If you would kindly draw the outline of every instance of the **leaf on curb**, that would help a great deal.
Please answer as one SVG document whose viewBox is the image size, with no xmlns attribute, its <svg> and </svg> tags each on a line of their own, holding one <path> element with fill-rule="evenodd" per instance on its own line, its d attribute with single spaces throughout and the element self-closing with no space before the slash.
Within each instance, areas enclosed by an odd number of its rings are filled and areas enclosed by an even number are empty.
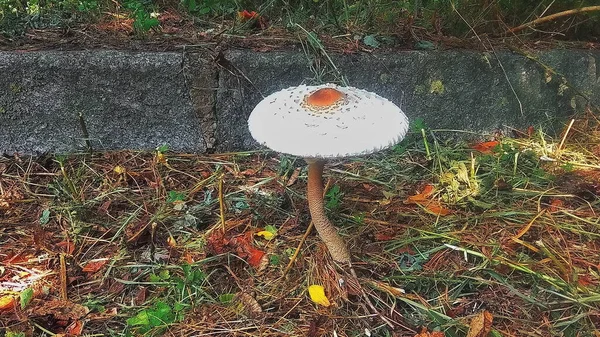
<svg viewBox="0 0 600 337">
<path fill-rule="evenodd" d="M 327 307 L 331 305 L 328 299 L 325 294 L 323 286 L 319 285 L 310 285 L 308 288 L 309 295 L 312 301 L 317 304 Z"/>
<path fill-rule="evenodd" d="M 493 319 L 493 315 L 489 312 L 487 310 L 483 310 L 471 321 L 467 337 L 487 337 L 491 330 Z"/>
</svg>

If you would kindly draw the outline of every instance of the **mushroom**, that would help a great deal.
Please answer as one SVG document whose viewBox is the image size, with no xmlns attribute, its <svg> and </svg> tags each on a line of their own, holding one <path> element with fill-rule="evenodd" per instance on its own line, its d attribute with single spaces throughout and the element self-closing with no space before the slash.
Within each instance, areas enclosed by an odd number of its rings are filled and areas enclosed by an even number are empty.
<svg viewBox="0 0 600 337">
<path fill-rule="evenodd" d="M 333 84 L 325 84 L 317 86 L 302 85 L 281 90 L 266 97 L 256 106 L 249 117 L 248 124 L 251 135 L 261 144 L 275 151 L 305 158 L 309 165 L 308 172 L 307 198 L 310 212 L 314 225 L 332 257 L 336 262 L 348 265 L 351 263 L 350 253 L 343 239 L 339 236 L 335 227 L 327 218 L 324 207 L 322 177 L 325 161 L 329 159 L 370 154 L 394 145 L 403 139 L 408 129 L 408 118 L 397 105 L 374 93 L 352 87 L 344 87 Z"/>
</svg>

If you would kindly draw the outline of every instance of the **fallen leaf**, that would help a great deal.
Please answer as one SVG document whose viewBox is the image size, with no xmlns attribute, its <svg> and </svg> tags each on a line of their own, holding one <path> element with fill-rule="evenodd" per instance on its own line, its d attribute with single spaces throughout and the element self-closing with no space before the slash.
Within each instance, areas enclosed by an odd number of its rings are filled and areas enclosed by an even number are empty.
<svg viewBox="0 0 600 337">
<path fill-rule="evenodd" d="M 30 316 L 37 317 L 51 315 L 57 320 L 62 321 L 67 321 L 80 319 L 84 317 L 88 314 L 90 310 L 86 307 L 76 303 L 66 300 L 52 300 L 45 302 L 45 306 L 36 306 L 26 313 Z"/>
<path fill-rule="evenodd" d="M 63 248 L 64 248 L 64 252 L 69 255 L 73 255 L 72 254 L 74 251 L 75 247 L 72 241 L 63 241 L 59 243 L 58 242 L 57 246 Z"/>
<path fill-rule="evenodd" d="M 296 168 L 298 169 L 295 169 L 290 177 L 286 183 L 286 186 L 289 187 L 293 185 L 297 180 L 299 176 L 300 172 L 300 168 Z"/>
<path fill-rule="evenodd" d="M 394 239 L 395 237 L 394 235 L 390 235 L 381 233 L 376 233 L 375 232 L 374 237 L 377 241 L 389 241 Z"/>
<path fill-rule="evenodd" d="M 483 142 L 472 145 L 471 148 L 480 152 L 483 153 L 489 154 L 493 152 L 492 150 L 501 143 L 498 141 L 489 141 L 487 142 Z"/>
<path fill-rule="evenodd" d="M 20 293 L 20 301 L 21 309 L 23 309 L 30 303 L 34 296 L 34 292 L 32 288 L 27 288 Z"/>
<path fill-rule="evenodd" d="M 256 267 L 260 266 L 263 259 L 264 256 L 265 258 L 266 253 L 258 249 L 251 247 L 246 247 L 246 248 L 248 252 L 248 256 L 247 260 L 250 265 L 254 267 Z"/>
<path fill-rule="evenodd" d="M 235 300 L 243 306 L 243 309 L 246 314 L 251 317 L 257 317 L 263 312 L 262 308 L 255 298 L 249 294 L 244 292 L 242 292 L 235 295 Z"/>
<path fill-rule="evenodd" d="M 410 196 L 406 199 L 404 203 L 407 204 L 414 204 L 423 202 L 428 200 L 435 190 L 434 186 L 430 184 L 426 185 L 421 193 L 411 196 Z"/>
<path fill-rule="evenodd" d="M 94 273 L 100 270 L 108 261 L 108 259 L 104 258 L 100 259 L 97 259 L 89 261 L 82 269 L 83 272 L 92 273 Z"/>
<path fill-rule="evenodd" d="M 65 330 L 65 334 L 68 336 L 77 336 L 81 335 L 83 330 L 84 324 L 81 320 L 74 320 Z"/>
<path fill-rule="evenodd" d="M 253 169 L 247 169 L 243 171 L 242 171 L 239 173 L 240 175 L 248 177 L 249 176 L 255 176 L 257 172 Z"/>
<path fill-rule="evenodd" d="M 155 159 L 157 163 L 166 164 L 167 164 L 167 159 L 164 153 L 160 151 L 157 151 L 156 154 Z"/>
<path fill-rule="evenodd" d="M 177 244 L 176 240 L 170 235 L 169 236 L 167 239 L 167 242 L 168 246 L 172 248 L 176 248 Z"/>
<path fill-rule="evenodd" d="M 258 18 L 258 13 L 254 11 L 242 10 L 244 11 L 238 11 L 238 17 L 241 21 L 245 21 L 253 19 Z"/>
<path fill-rule="evenodd" d="M 16 301 L 14 296 L 9 295 L 5 295 L 5 296 L 0 297 L 0 311 L 11 310 L 15 307 Z"/>
<path fill-rule="evenodd" d="M 372 286 L 378 290 L 386 292 L 391 295 L 397 297 L 401 297 L 405 296 L 406 292 L 404 289 L 392 286 L 387 283 L 373 280 L 369 282 Z"/>
<path fill-rule="evenodd" d="M 552 213 L 558 211 L 562 209 L 564 205 L 564 202 L 560 199 L 553 198 L 550 203 L 550 207 L 549 205 L 548 211 Z"/>
<path fill-rule="evenodd" d="M 443 332 L 437 331 L 428 332 L 426 327 L 423 327 L 420 333 L 417 334 L 413 337 L 445 337 L 445 335 Z"/>
<path fill-rule="evenodd" d="M 597 286 L 599 282 L 598 281 L 593 279 L 591 275 L 585 274 L 581 275 L 578 275 L 577 281 L 579 286 L 586 288 L 590 286 Z"/>
<path fill-rule="evenodd" d="M 487 337 L 490 331 L 492 326 L 493 318 L 492 314 L 487 311 L 488 310 L 483 310 L 471 321 L 468 333 L 467 332 L 467 337 Z"/>
<path fill-rule="evenodd" d="M 143 305 L 146 301 L 147 294 L 148 292 L 146 287 L 140 286 L 134 299 L 134 303 L 139 306 Z"/>
<path fill-rule="evenodd" d="M 267 231 L 260 231 L 255 234 L 258 236 L 260 236 L 267 240 L 270 240 L 274 238 L 275 236 L 275 234 L 271 232 Z"/>
<path fill-rule="evenodd" d="M 125 173 L 126 173 L 126 169 L 123 167 L 119 165 L 118 165 L 114 167 L 113 170 L 116 174 L 121 175 Z"/>
<path fill-rule="evenodd" d="M 445 208 L 440 204 L 437 202 L 432 201 L 426 204 L 425 209 L 435 215 L 444 216 L 450 214 L 451 212 L 450 210 Z"/>
<path fill-rule="evenodd" d="M 228 244 L 228 240 L 225 239 L 222 231 L 213 231 L 211 234 L 207 239 L 207 249 L 215 254 L 221 254 L 227 252 L 226 247 Z"/>
<path fill-rule="evenodd" d="M 310 285 L 308 288 L 309 295 L 312 301 L 317 304 L 327 307 L 331 305 L 328 299 L 325 294 L 324 289 L 321 285 Z"/>
</svg>

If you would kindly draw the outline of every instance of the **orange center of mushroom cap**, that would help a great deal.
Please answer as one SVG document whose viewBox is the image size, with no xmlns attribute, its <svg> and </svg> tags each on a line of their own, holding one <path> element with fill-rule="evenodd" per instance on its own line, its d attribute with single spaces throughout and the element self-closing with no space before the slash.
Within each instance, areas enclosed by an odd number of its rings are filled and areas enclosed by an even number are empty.
<svg viewBox="0 0 600 337">
<path fill-rule="evenodd" d="M 336 89 L 332 88 L 322 88 L 308 95 L 305 99 L 305 103 L 309 106 L 316 108 L 326 108 L 335 104 L 345 97 L 344 93 Z"/>
</svg>

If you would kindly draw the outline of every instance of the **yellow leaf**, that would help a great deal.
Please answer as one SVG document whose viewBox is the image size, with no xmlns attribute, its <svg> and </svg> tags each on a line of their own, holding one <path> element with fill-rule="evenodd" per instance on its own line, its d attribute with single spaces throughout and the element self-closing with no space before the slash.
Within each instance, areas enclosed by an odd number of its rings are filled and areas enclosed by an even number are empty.
<svg viewBox="0 0 600 337">
<path fill-rule="evenodd" d="M 255 234 L 258 236 L 262 236 L 264 239 L 269 240 L 273 239 L 275 236 L 275 234 L 269 231 L 260 231 Z"/>
<path fill-rule="evenodd" d="M 176 248 L 177 244 L 175 239 L 170 235 L 169 236 L 167 239 L 167 242 L 168 246 L 172 248 Z"/>
<path fill-rule="evenodd" d="M 5 295 L 5 296 L 0 297 L 0 311 L 5 310 L 10 310 L 14 307 L 16 302 L 14 297 L 9 295 Z"/>
<path fill-rule="evenodd" d="M 317 304 L 327 307 L 330 306 L 330 303 L 324 292 L 324 288 L 320 285 L 309 285 L 308 290 L 311 300 Z"/>
<path fill-rule="evenodd" d="M 157 151 L 156 156 L 156 161 L 159 163 L 165 164 L 167 163 L 167 159 L 163 152 Z"/>
<path fill-rule="evenodd" d="M 117 174 L 124 174 L 126 171 L 127 170 L 123 167 L 119 165 L 118 165 L 114 167 L 113 171 Z"/>
</svg>

